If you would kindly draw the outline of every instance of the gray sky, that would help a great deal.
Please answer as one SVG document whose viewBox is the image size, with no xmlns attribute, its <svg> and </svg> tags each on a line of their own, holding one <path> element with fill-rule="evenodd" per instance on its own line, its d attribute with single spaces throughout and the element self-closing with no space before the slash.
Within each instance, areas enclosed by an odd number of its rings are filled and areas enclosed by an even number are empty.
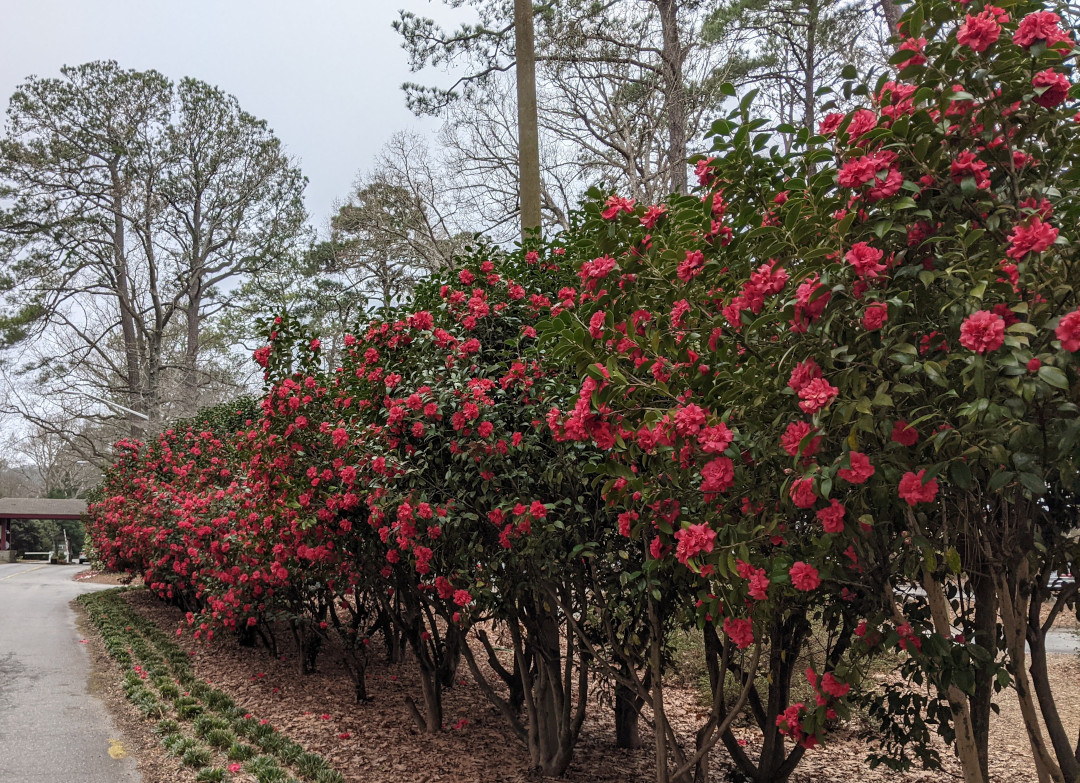
<svg viewBox="0 0 1080 783">
<path fill-rule="evenodd" d="M 155 69 L 174 80 L 191 75 L 235 95 L 246 111 L 267 121 L 308 177 L 307 206 L 316 227 L 325 223 L 334 200 L 346 198 L 358 171 L 369 168 L 374 155 L 392 133 L 406 127 L 434 129 L 434 121 L 419 121 L 405 107 L 400 84 L 411 78 L 399 36 L 390 27 L 400 7 L 446 19 L 442 3 L 414 0 L 3 0 L 0 33 L 0 103 L 5 108 L 14 89 L 29 75 L 56 76 L 61 65 L 113 58 L 124 68 Z"/>
</svg>

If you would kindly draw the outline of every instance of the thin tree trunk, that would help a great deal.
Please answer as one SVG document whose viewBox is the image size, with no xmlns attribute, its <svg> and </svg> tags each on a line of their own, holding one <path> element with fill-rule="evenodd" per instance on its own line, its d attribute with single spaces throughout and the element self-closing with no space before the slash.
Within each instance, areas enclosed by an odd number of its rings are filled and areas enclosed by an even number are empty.
<svg viewBox="0 0 1080 783">
<path fill-rule="evenodd" d="M 1064 777 L 1061 770 L 1048 751 L 1039 722 L 1039 717 L 1032 696 L 1032 688 L 1026 667 L 1026 654 L 1025 650 L 1027 622 L 1024 616 L 1017 608 L 1019 586 L 1027 579 L 1029 567 L 1026 559 L 1021 559 L 1016 570 L 1016 586 L 1011 585 L 1005 574 L 998 572 L 994 578 L 999 598 L 1002 623 L 1005 631 L 1006 645 L 1009 657 L 1009 667 L 1040 783 L 1064 783 Z"/>
<path fill-rule="evenodd" d="M 945 690 L 944 695 L 949 705 L 954 724 L 956 751 L 961 763 L 962 772 L 965 783 L 987 783 L 988 779 L 982 772 L 968 698 L 960 688 L 951 684 Z M 926 592 L 936 633 L 945 638 L 951 637 L 952 633 L 941 582 L 924 565 L 923 574 L 923 585 Z"/>
<path fill-rule="evenodd" d="M 970 579 L 975 598 L 974 643 L 993 654 L 997 647 L 997 629 L 998 607 L 993 582 L 989 575 L 984 573 L 985 563 L 979 560 Z M 972 729 L 977 747 L 980 768 L 984 777 L 989 779 L 988 753 L 989 727 L 994 677 L 992 667 L 987 664 L 981 664 L 976 668 L 974 694 L 970 700 Z"/>
<path fill-rule="evenodd" d="M 536 94 L 535 53 L 532 0 L 514 0 L 515 26 L 517 100 L 519 146 L 519 173 L 522 241 L 541 231 L 541 190 L 537 99 Z"/>
<path fill-rule="evenodd" d="M 668 134 L 668 150 L 671 191 L 683 194 L 687 192 L 687 129 L 687 103 L 683 75 L 683 53 L 679 39 L 678 20 L 678 0 L 656 0 L 660 15 L 663 42 L 662 51 L 663 73 L 665 85 Z"/>
</svg>

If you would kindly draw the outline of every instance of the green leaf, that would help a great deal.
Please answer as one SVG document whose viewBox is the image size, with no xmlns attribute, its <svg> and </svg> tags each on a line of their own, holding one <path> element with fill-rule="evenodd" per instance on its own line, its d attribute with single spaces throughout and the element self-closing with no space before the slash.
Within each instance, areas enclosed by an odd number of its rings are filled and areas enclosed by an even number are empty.
<svg viewBox="0 0 1080 783">
<path fill-rule="evenodd" d="M 1051 386 L 1060 389 L 1067 390 L 1069 387 L 1067 378 L 1064 372 L 1059 368 L 1047 365 L 1044 365 L 1039 368 L 1038 374 L 1039 378 Z"/>
</svg>

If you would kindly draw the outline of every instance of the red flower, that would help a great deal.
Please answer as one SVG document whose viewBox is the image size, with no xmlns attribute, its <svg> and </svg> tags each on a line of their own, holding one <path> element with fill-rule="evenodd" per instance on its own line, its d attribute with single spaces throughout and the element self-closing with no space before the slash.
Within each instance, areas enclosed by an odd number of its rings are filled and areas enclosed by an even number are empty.
<svg viewBox="0 0 1080 783">
<path fill-rule="evenodd" d="M 698 435 L 698 442 L 701 448 L 705 453 L 720 454 L 726 450 L 732 441 L 734 436 L 730 429 L 722 422 L 715 425 L 703 428 Z"/>
<path fill-rule="evenodd" d="M 957 30 L 957 43 L 968 46 L 976 52 L 983 52 L 1000 37 L 1000 23 L 1005 23 L 1009 21 L 1009 16 L 1002 9 L 987 5 L 979 14 L 966 16 L 965 20 Z"/>
<path fill-rule="evenodd" d="M 268 364 L 272 349 L 270 345 L 258 348 L 254 351 L 253 356 L 254 360 L 261 366 L 265 368 Z"/>
<path fill-rule="evenodd" d="M 1013 37 L 1013 43 L 1024 48 L 1029 48 L 1037 42 L 1042 41 L 1048 47 L 1060 42 L 1067 42 L 1071 44 L 1071 37 L 1059 28 L 1060 17 L 1055 13 L 1048 11 L 1041 11 L 1029 14 L 1022 19 Z"/>
<path fill-rule="evenodd" d="M 688 527 L 675 531 L 674 536 L 678 543 L 676 550 L 676 557 L 680 563 L 685 565 L 688 559 L 702 552 L 708 553 L 713 551 L 716 532 L 704 523 L 699 524 L 693 524 Z"/>
<path fill-rule="evenodd" d="M 696 435 L 704 425 L 706 421 L 706 415 L 704 410 L 695 404 L 691 404 L 677 410 L 675 417 L 675 425 L 676 431 L 680 436 L 685 437 Z"/>
<path fill-rule="evenodd" d="M 1010 244 L 1006 255 L 1015 260 L 1021 260 L 1030 252 L 1043 252 L 1053 245 L 1058 235 L 1058 229 L 1050 224 L 1044 223 L 1039 216 L 1033 216 L 1027 226 L 1018 223 L 1008 237 Z"/>
<path fill-rule="evenodd" d="M 1080 350 L 1080 309 L 1067 314 L 1061 318 L 1055 331 L 1055 335 L 1061 342 L 1062 349 L 1068 351 L 1074 352 Z"/>
<path fill-rule="evenodd" d="M 965 178 L 974 178 L 977 189 L 987 189 L 991 183 L 986 162 L 981 160 L 970 150 L 966 150 L 957 154 L 950 167 L 950 175 L 954 183 L 961 184 Z"/>
<path fill-rule="evenodd" d="M 823 523 L 823 527 L 826 533 L 842 533 L 844 529 L 844 518 L 846 511 L 845 507 L 835 499 L 831 499 L 829 507 L 819 510 L 816 515 L 819 520 Z"/>
<path fill-rule="evenodd" d="M 977 311 L 971 315 L 963 322 L 960 332 L 960 341 L 961 345 L 977 353 L 982 354 L 996 350 L 1004 344 L 1005 322 L 999 315 L 990 311 Z"/>
<path fill-rule="evenodd" d="M 677 269 L 677 275 L 678 279 L 685 283 L 688 282 L 700 273 L 705 263 L 703 253 L 699 250 L 687 251 L 685 259 L 679 265 Z"/>
<path fill-rule="evenodd" d="M 919 503 L 932 502 L 937 494 L 938 486 L 936 479 L 931 479 L 924 484 L 925 468 L 917 473 L 909 472 L 905 473 L 900 482 L 898 488 L 899 497 L 912 506 Z"/>
<path fill-rule="evenodd" d="M 917 39 L 909 37 L 898 47 L 898 51 L 908 51 L 912 52 L 912 56 L 908 59 L 896 64 L 897 70 L 902 70 L 907 67 L 926 63 L 927 59 L 923 53 L 923 49 L 928 41 L 924 38 Z"/>
<path fill-rule="evenodd" d="M 818 498 L 813 488 L 813 480 L 810 478 L 799 478 L 792 483 L 789 494 L 792 501 L 797 507 L 805 509 L 814 506 Z"/>
<path fill-rule="evenodd" d="M 734 482 L 733 464 L 730 458 L 724 457 L 717 457 L 705 464 L 701 470 L 703 479 L 700 490 L 707 495 L 723 492 L 730 488 Z"/>
<path fill-rule="evenodd" d="M 1034 357 L 1028 361 L 1026 365 L 1027 370 L 1032 373 L 1037 373 L 1042 365 L 1041 361 L 1038 357 Z"/>
<path fill-rule="evenodd" d="M 746 649 L 754 642 L 753 625 L 751 621 L 747 619 L 733 619 L 725 616 L 723 627 L 724 632 L 736 645 L 738 649 Z"/>
<path fill-rule="evenodd" d="M 461 589 L 454 591 L 453 598 L 454 604 L 461 607 L 469 605 L 474 600 L 468 591 Z"/>
<path fill-rule="evenodd" d="M 796 365 L 789 377 L 788 386 L 798 393 L 814 379 L 822 377 L 822 373 L 814 358 L 811 357 Z"/>
<path fill-rule="evenodd" d="M 1046 108 L 1053 108 L 1063 103 L 1068 96 L 1071 84 L 1064 75 L 1051 69 L 1046 69 L 1036 74 L 1031 81 L 1037 93 L 1033 99 L 1035 103 Z"/>
<path fill-rule="evenodd" d="M 824 378 L 816 378 L 811 381 L 798 392 L 800 400 L 799 406 L 805 413 L 812 414 L 828 406 L 838 393 L 839 389 L 831 385 Z"/>
<path fill-rule="evenodd" d="M 863 327 L 869 331 L 879 330 L 884 325 L 888 318 L 888 309 L 886 304 L 880 302 L 869 305 L 866 309 L 863 316 L 862 323 Z"/>
<path fill-rule="evenodd" d="M 820 579 L 818 570 L 809 564 L 801 561 L 795 563 L 789 570 L 789 574 L 791 578 L 793 586 L 798 590 L 807 592 L 816 589 L 820 584 Z"/>
<path fill-rule="evenodd" d="M 852 484 L 862 484 L 875 474 L 875 469 L 866 455 L 856 451 L 851 451 L 849 455 L 850 461 L 850 468 L 841 468 L 836 475 Z"/>
<path fill-rule="evenodd" d="M 860 277 L 871 279 L 876 278 L 880 272 L 886 268 L 886 264 L 880 263 L 883 256 L 883 251 L 872 247 L 865 242 L 858 242 L 845 255 L 845 260 L 855 268 L 856 274 Z"/>
<path fill-rule="evenodd" d="M 832 673 L 826 673 L 821 679 L 820 687 L 826 693 L 835 698 L 840 698 L 846 695 L 850 690 L 850 684 L 838 682 Z"/>
<path fill-rule="evenodd" d="M 645 227 L 650 229 L 654 228 L 656 223 L 667 211 L 667 207 L 662 205 L 652 205 L 647 208 L 645 214 L 640 220 L 641 224 Z"/>
<path fill-rule="evenodd" d="M 812 433 L 817 431 L 809 423 L 802 421 L 798 421 L 789 423 L 781 439 L 781 448 L 792 457 L 800 456 L 800 444 Z M 819 436 L 810 439 L 802 449 L 801 453 L 804 458 L 812 457 L 817 451 L 820 445 L 821 437 Z"/>
<path fill-rule="evenodd" d="M 605 208 L 601 215 L 603 219 L 610 220 L 614 218 L 621 212 L 625 212 L 629 213 L 633 211 L 635 200 L 617 196 L 612 194 L 605 203 Z"/>
<path fill-rule="evenodd" d="M 918 432 L 905 421 L 902 419 L 895 421 L 892 433 L 892 440 L 904 446 L 909 447 L 914 445 L 918 439 Z"/>
</svg>

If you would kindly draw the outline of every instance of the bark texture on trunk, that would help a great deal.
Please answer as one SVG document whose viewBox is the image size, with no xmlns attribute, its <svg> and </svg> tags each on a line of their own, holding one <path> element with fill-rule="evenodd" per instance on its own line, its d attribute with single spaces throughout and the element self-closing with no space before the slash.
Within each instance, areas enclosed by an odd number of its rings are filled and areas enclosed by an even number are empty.
<svg viewBox="0 0 1080 783">
<path fill-rule="evenodd" d="M 535 53 L 532 0 L 514 0 L 515 24 L 517 107 L 519 143 L 519 173 L 522 241 L 539 232 L 541 227 L 541 190 L 537 99 L 536 94 Z"/>
<path fill-rule="evenodd" d="M 670 182 L 672 191 L 684 195 L 687 191 L 687 100 L 683 76 L 683 56 L 678 27 L 678 0 L 656 0 L 661 22 L 663 43 L 662 50 L 663 72 L 666 96 L 669 164 L 671 168 Z"/>
</svg>

